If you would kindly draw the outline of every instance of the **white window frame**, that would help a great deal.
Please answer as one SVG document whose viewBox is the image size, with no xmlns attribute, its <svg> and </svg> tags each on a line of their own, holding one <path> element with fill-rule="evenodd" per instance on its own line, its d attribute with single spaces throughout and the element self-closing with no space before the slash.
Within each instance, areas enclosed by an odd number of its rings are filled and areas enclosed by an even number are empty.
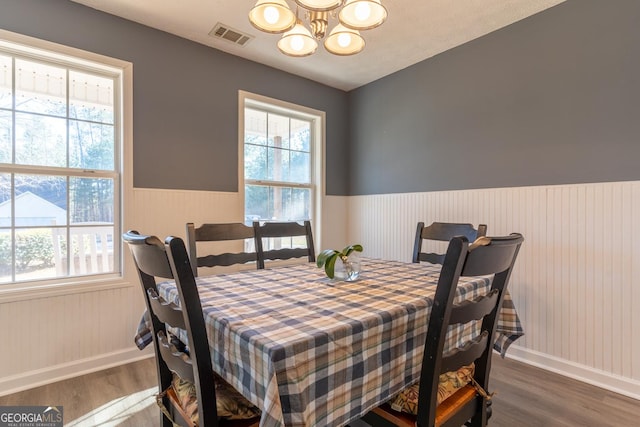
<svg viewBox="0 0 640 427">
<path fill-rule="evenodd" d="M 255 107 L 272 113 L 289 115 L 311 121 L 312 125 L 311 158 L 311 195 L 312 204 L 310 208 L 312 229 L 314 238 L 314 246 L 317 248 L 321 247 L 322 223 L 322 197 L 325 193 L 325 176 L 324 172 L 325 152 L 325 133 L 326 113 L 322 111 L 292 103 L 240 90 L 239 95 L 239 107 L 238 114 L 239 120 L 238 135 L 239 145 L 239 191 L 241 198 L 243 219 L 245 214 L 245 197 L 244 142 L 245 122 L 244 124 L 245 107 Z M 296 186 L 287 184 L 287 186 L 295 187 Z"/>
<path fill-rule="evenodd" d="M 120 113 L 114 117 L 116 128 L 116 142 L 119 146 L 116 162 L 118 177 L 116 181 L 118 197 L 115 201 L 114 212 L 114 272 L 107 274 L 68 277 L 22 282 L 11 282 L 0 285 L 0 303 L 56 296 L 61 295 L 133 286 L 136 280 L 134 268 L 124 266 L 131 263 L 124 254 L 122 242 L 120 236 L 130 222 L 127 207 L 132 205 L 133 195 L 133 176 L 132 147 L 133 133 L 132 124 L 133 88 L 133 65 L 129 62 L 7 31 L 0 29 L 0 47 L 4 51 L 18 55 L 39 58 L 66 66 L 71 64 L 85 68 L 113 74 L 116 80 L 116 101 Z"/>
</svg>

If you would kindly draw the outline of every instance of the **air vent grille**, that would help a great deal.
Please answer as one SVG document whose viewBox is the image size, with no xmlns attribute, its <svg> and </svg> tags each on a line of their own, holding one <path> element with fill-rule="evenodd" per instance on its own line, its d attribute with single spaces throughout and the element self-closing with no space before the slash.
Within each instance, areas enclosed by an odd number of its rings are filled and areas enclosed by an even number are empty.
<svg viewBox="0 0 640 427">
<path fill-rule="evenodd" d="M 230 42 L 241 46 L 245 46 L 253 37 L 240 31 L 239 31 L 221 23 L 218 23 L 209 33 L 210 36 Z"/>
</svg>

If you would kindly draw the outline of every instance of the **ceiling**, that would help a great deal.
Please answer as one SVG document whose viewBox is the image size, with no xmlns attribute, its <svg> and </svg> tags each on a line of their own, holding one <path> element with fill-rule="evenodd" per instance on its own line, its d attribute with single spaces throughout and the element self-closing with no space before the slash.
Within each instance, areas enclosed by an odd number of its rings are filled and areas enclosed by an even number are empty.
<svg viewBox="0 0 640 427">
<path fill-rule="evenodd" d="M 382 26 L 362 33 L 366 43 L 364 51 L 356 55 L 344 57 L 329 54 L 320 45 L 315 54 L 302 58 L 293 58 L 281 54 L 275 45 L 281 36 L 259 32 L 248 21 L 248 11 L 255 5 L 255 0 L 71 0 L 78 3 L 133 21 L 257 62 L 301 76 L 343 90 L 351 90 L 532 15 L 560 3 L 565 0 L 381 0 L 388 11 L 388 18 Z M 242 46 L 208 35 L 218 23 L 252 36 L 252 40 Z M 295 2 L 288 0 L 291 9 L 295 11 Z M 335 20 L 330 21 L 331 28 Z"/>
</svg>

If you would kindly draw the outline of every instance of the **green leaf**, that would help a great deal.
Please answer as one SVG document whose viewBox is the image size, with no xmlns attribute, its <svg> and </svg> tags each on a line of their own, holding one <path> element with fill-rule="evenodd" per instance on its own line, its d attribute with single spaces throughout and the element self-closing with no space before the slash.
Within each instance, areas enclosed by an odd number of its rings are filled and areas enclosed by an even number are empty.
<svg viewBox="0 0 640 427">
<path fill-rule="evenodd" d="M 318 267 L 320 267 L 324 266 L 329 259 L 339 254 L 338 253 L 337 251 L 332 249 L 327 249 L 325 250 L 324 250 L 318 255 L 316 263 Z"/>
<path fill-rule="evenodd" d="M 335 278 L 334 277 L 335 264 L 339 254 L 336 250 L 334 253 L 327 261 L 325 265 L 325 272 L 327 276 L 331 279 Z"/>
<path fill-rule="evenodd" d="M 343 255 L 346 257 L 350 255 L 353 251 L 360 252 L 364 251 L 362 245 L 358 244 L 354 244 L 356 245 L 350 245 L 344 248 L 342 252 L 342 256 Z"/>
</svg>

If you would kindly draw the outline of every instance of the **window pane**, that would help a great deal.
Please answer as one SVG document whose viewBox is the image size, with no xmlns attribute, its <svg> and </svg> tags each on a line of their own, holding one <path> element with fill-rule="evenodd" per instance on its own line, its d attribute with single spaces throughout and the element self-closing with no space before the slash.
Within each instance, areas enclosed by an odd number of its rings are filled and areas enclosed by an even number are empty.
<svg viewBox="0 0 640 427">
<path fill-rule="evenodd" d="M 300 151 L 310 152 L 311 123 L 308 121 L 304 121 L 293 119 L 291 121 L 291 138 L 290 149 Z"/>
<path fill-rule="evenodd" d="M 275 181 L 288 182 L 289 180 L 289 150 L 284 150 L 276 148 L 270 148 L 269 151 L 270 156 L 269 167 L 273 170 L 270 170 L 268 175 L 270 180 L 271 179 Z"/>
<path fill-rule="evenodd" d="M 262 180 L 266 178 L 267 174 L 267 148 L 263 146 L 258 146 L 247 144 L 245 144 L 244 152 L 245 174 L 245 178 L 248 179 Z"/>
<path fill-rule="evenodd" d="M 114 217 L 113 213 L 114 205 L 114 180 L 103 178 L 85 178 L 71 177 L 69 185 L 70 201 L 70 222 L 76 224 L 85 224 L 89 223 L 112 224 Z"/>
<path fill-rule="evenodd" d="M 4 229 L 0 229 L 0 283 L 8 283 L 12 281 L 12 267 L 13 263 L 12 252 L 12 248 L 11 235 L 10 230 Z"/>
<path fill-rule="evenodd" d="M 4 56 L 0 55 L 0 108 L 12 108 L 13 103 L 12 94 L 12 62 L 11 57 Z"/>
<path fill-rule="evenodd" d="M 15 85 L 16 89 L 15 102 L 16 110 L 60 116 L 65 117 L 67 113 L 66 104 L 66 70 L 62 68 L 19 59 L 16 59 Z"/>
<path fill-rule="evenodd" d="M 67 152 L 66 147 L 66 120 L 62 118 L 49 117 L 31 114 L 16 113 L 16 127 L 15 131 L 16 143 L 16 164 L 22 164 L 44 166 L 66 167 L 66 156 Z"/>
<path fill-rule="evenodd" d="M 69 120 L 70 167 L 86 169 L 114 170 L 115 166 L 114 153 L 115 145 L 113 125 L 107 125 Z"/>
<path fill-rule="evenodd" d="M 46 228 L 37 228 L 35 229 L 17 229 L 15 234 L 16 238 L 15 267 L 16 281 L 52 278 L 56 277 L 56 271 L 54 263 L 54 254 L 52 229 Z"/>
<path fill-rule="evenodd" d="M 89 227 L 72 227 L 68 229 L 69 237 L 67 237 L 67 228 L 62 227 L 29 229 L 16 229 L 16 281 L 20 281 L 105 273 L 113 271 L 114 263 L 113 256 L 114 226 L 91 226 Z M 0 281 L 10 281 L 6 278 L 11 276 L 10 266 L 3 266 L 0 262 Z M 11 242 L 3 244 L 10 237 L 0 232 L 0 251 Z"/>
<path fill-rule="evenodd" d="M 269 187 L 252 185 L 245 185 L 245 220 L 249 225 L 252 221 L 261 220 L 259 219 L 266 220 L 271 219 L 271 192 Z"/>
<path fill-rule="evenodd" d="M 281 191 L 280 213 L 276 212 L 277 219 L 288 221 L 298 221 L 310 219 L 310 214 L 309 210 L 310 202 L 310 189 L 282 188 Z M 274 198 L 277 197 L 277 187 L 274 190 Z"/>
<path fill-rule="evenodd" d="M 248 222 L 255 220 L 300 221 L 310 219 L 310 212 L 311 190 L 286 187 L 278 187 L 247 185 L 245 188 L 245 220 Z"/>
<path fill-rule="evenodd" d="M 306 152 L 290 151 L 290 176 L 289 178 L 290 182 L 305 184 L 311 182 L 311 158 L 310 153 Z"/>
<path fill-rule="evenodd" d="M 69 262 L 63 261 L 63 275 L 79 275 L 103 273 L 113 271 L 113 258 L 114 226 L 97 225 L 88 227 L 72 227 L 69 229 L 71 245 L 70 246 Z"/>
<path fill-rule="evenodd" d="M 6 173 L 0 173 L 0 227 L 11 227 L 12 203 L 12 197 L 11 175 Z"/>
<path fill-rule="evenodd" d="M 4 111 L 0 111 L 0 163 L 12 163 L 12 113 Z M 0 98 L 3 96 L 0 94 Z"/>
<path fill-rule="evenodd" d="M 289 117 L 272 114 L 268 114 L 268 145 L 278 148 L 289 148 L 289 139 L 290 135 L 289 122 Z"/>
<path fill-rule="evenodd" d="M 66 202 L 67 194 L 66 179 L 63 177 L 40 175 L 25 175 L 15 174 L 15 190 L 16 194 L 15 201 L 15 226 L 38 226 L 65 225 L 67 221 Z"/>
<path fill-rule="evenodd" d="M 245 111 L 245 144 L 267 145 L 267 113 L 247 108 Z"/>
<path fill-rule="evenodd" d="M 114 92 L 113 88 L 114 82 L 110 79 L 89 74 L 70 71 L 69 74 L 70 81 L 69 88 L 70 117 L 89 121 L 114 124 Z"/>
</svg>

